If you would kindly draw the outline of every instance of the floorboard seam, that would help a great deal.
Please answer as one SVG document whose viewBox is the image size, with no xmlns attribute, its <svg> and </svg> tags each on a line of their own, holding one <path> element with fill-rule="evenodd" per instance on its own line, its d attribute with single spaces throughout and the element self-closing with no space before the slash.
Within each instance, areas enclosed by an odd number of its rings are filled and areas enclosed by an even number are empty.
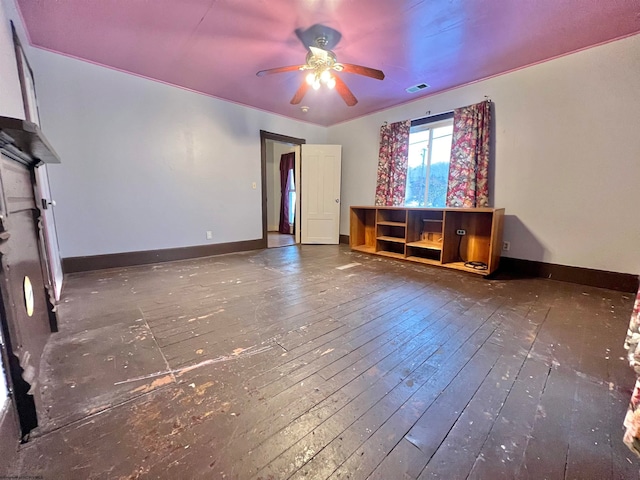
<svg viewBox="0 0 640 480">
<path fill-rule="evenodd" d="M 544 318 L 537 327 L 535 336 L 531 344 L 516 378 L 516 380 L 518 379 L 526 361 L 529 357 L 533 359 L 532 351 L 538 339 L 538 336 L 544 325 L 551 311 L 552 307 L 548 307 Z M 519 475 L 526 459 L 526 453 L 531 437 L 530 432 L 526 437 L 526 442 L 524 446 L 521 460 L 516 470 L 516 474 Z M 542 399 L 545 390 L 554 364 L 550 362 L 542 389 L 539 398 Z M 529 311 L 530 312 L 533 307 L 532 305 Z M 490 432 L 493 431 L 493 426 Z"/>
<path fill-rule="evenodd" d="M 144 321 L 159 352 L 165 364 L 167 370 L 171 376 L 174 384 L 178 382 L 177 381 L 175 374 L 170 365 L 164 353 L 164 352 L 160 346 L 154 333 L 147 320 L 146 316 L 143 311 L 139 309 L 141 315 Z"/>
<path fill-rule="evenodd" d="M 460 413 L 445 435 L 443 436 L 441 441 L 430 456 L 426 464 L 420 472 L 416 478 L 419 478 L 428 466 L 430 461 L 436 454 L 442 445 L 446 440 L 448 436 L 451 431 L 457 424 L 460 418 L 467 408 L 473 399 L 475 395 L 482 386 L 484 382 L 491 373 L 493 369 L 497 363 L 500 359 L 502 355 L 498 355 L 494 361 L 491 367 L 478 386 L 474 391 L 465 405 L 460 411 Z"/>
</svg>

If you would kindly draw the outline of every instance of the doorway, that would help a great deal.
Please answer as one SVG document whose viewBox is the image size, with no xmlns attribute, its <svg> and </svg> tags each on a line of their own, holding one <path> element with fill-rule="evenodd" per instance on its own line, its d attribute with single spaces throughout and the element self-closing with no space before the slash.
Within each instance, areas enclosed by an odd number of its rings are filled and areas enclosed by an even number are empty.
<svg viewBox="0 0 640 480">
<path fill-rule="evenodd" d="M 304 144 L 306 140 L 261 131 L 262 182 L 263 202 L 263 234 L 264 248 L 271 248 L 294 245 L 300 242 L 299 211 L 300 145 Z"/>
</svg>

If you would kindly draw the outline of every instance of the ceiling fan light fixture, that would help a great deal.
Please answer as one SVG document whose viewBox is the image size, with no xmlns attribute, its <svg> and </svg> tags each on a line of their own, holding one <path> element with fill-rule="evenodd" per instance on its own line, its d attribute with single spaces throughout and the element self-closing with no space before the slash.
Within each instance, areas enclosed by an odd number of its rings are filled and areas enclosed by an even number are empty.
<svg viewBox="0 0 640 480">
<path fill-rule="evenodd" d="M 319 89 L 321 85 L 320 80 L 316 77 L 312 85 L 312 87 L 314 90 L 318 90 Z"/>
<path fill-rule="evenodd" d="M 334 89 L 336 84 L 336 81 L 334 77 L 332 76 L 330 76 L 330 77 L 326 84 L 329 89 Z"/>
<path fill-rule="evenodd" d="M 320 80 L 326 84 L 331 78 L 331 75 L 328 69 L 326 69 L 322 71 L 320 75 Z"/>
<path fill-rule="evenodd" d="M 308 85 L 313 86 L 314 82 L 315 82 L 316 76 L 314 72 L 311 72 L 307 74 L 305 78 Z"/>
</svg>

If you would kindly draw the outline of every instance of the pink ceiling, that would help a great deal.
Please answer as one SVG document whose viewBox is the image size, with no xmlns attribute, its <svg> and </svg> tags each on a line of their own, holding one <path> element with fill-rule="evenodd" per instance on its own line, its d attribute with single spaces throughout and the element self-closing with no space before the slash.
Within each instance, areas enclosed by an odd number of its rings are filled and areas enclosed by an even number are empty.
<svg viewBox="0 0 640 480">
<path fill-rule="evenodd" d="M 58 0 L 54 1 L 16 0 L 33 45 L 249 106 L 322 125 L 331 125 L 440 91 L 522 67 L 640 31 L 640 0 L 239 0 Z M 339 61 L 373 67 L 384 71 L 387 77 L 382 81 L 345 73 L 341 76 L 360 101 L 355 107 L 347 107 L 334 90 L 309 91 L 299 107 L 288 103 L 305 75 L 297 71 L 262 77 L 254 75 L 258 70 L 304 63 L 306 51 L 294 33 L 296 28 L 306 29 L 317 22 L 341 31 L 343 37 L 334 49 Z M 417 94 L 406 93 L 405 88 L 424 82 L 432 87 Z M 309 107 L 307 114 L 301 111 L 301 104 Z"/>
</svg>

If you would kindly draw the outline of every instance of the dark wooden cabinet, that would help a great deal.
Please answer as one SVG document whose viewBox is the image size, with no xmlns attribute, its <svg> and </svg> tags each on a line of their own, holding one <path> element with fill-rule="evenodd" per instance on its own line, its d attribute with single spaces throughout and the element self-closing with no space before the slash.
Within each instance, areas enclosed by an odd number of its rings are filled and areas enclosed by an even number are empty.
<svg viewBox="0 0 640 480">
<path fill-rule="evenodd" d="M 10 393 L 12 410 L 0 420 L 0 434 L 3 439 L 3 448 L 13 437 L 16 447 L 19 438 L 26 439 L 30 431 L 38 425 L 38 416 L 44 414 L 46 407 L 42 399 L 39 381 L 41 357 L 50 334 L 57 329 L 57 324 L 52 287 L 47 274 L 46 251 L 43 239 L 41 201 L 36 191 L 35 168 L 39 163 L 60 161 L 36 125 L 19 119 L 0 117 L 0 327 L 2 335 L 2 363 Z M 7 458 L 12 453 L 7 450 Z"/>
</svg>

